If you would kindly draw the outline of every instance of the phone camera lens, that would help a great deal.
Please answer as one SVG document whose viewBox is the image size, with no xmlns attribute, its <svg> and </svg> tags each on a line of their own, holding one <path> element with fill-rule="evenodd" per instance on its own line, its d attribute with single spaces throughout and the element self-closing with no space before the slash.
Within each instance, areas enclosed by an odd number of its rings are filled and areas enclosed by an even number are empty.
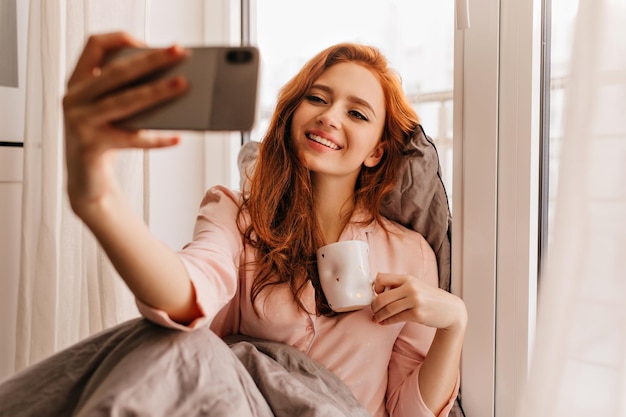
<svg viewBox="0 0 626 417">
<path fill-rule="evenodd" d="M 252 53 L 248 50 L 232 50 L 228 52 L 226 57 L 228 62 L 237 64 L 238 63 L 245 63 L 251 61 L 252 57 Z"/>
</svg>

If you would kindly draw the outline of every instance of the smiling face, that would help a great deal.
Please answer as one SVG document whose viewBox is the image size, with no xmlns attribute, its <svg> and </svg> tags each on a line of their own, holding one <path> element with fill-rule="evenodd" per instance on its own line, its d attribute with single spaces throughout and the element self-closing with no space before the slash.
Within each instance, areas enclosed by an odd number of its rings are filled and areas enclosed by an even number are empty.
<svg viewBox="0 0 626 417">
<path fill-rule="evenodd" d="M 306 166 L 314 176 L 328 175 L 356 180 L 362 166 L 372 167 L 379 163 L 384 151 L 380 141 L 385 121 L 385 105 L 383 90 L 378 80 L 371 71 L 356 63 L 346 62 L 331 66 L 316 80 L 294 112 L 291 125 L 291 137 Z"/>
</svg>

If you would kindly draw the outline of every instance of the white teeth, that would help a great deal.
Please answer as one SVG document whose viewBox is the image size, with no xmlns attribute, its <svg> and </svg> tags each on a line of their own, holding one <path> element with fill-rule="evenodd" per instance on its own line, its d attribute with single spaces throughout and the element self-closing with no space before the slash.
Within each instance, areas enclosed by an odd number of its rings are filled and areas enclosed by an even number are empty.
<svg viewBox="0 0 626 417">
<path fill-rule="evenodd" d="M 328 140 L 317 135 L 311 134 L 307 134 L 307 137 L 312 140 L 325 146 L 335 150 L 338 150 L 339 148 L 336 144 Z"/>
</svg>

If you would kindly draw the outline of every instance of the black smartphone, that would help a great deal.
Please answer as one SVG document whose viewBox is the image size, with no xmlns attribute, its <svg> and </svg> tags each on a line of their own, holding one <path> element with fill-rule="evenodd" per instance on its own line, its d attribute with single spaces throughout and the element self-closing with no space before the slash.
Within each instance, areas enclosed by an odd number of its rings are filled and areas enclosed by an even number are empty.
<svg viewBox="0 0 626 417">
<path fill-rule="evenodd" d="M 117 126 L 132 129 L 155 129 L 211 131 L 250 131 L 254 124 L 257 99 L 259 64 L 259 49 L 251 46 L 232 47 L 228 46 L 207 46 L 203 47 L 188 47 L 189 55 L 185 60 L 174 66 L 138 81 L 145 82 L 160 77 L 184 76 L 189 84 L 189 90 L 183 95 L 173 100 L 148 109 L 129 118 L 116 122 Z M 124 48 L 107 59 L 112 59 L 145 50 L 144 48 Z"/>
</svg>

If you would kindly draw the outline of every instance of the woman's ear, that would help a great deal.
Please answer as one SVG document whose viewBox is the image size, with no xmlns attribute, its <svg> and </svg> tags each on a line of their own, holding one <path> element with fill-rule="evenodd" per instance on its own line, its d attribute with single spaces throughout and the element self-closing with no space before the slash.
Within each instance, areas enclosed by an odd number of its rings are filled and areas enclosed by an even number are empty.
<svg viewBox="0 0 626 417">
<path fill-rule="evenodd" d="M 383 156 L 385 151 L 385 147 L 383 141 L 376 146 L 376 147 L 366 158 L 363 163 L 367 167 L 372 168 L 370 167 L 375 167 L 379 163 Z"/>
</svg>

